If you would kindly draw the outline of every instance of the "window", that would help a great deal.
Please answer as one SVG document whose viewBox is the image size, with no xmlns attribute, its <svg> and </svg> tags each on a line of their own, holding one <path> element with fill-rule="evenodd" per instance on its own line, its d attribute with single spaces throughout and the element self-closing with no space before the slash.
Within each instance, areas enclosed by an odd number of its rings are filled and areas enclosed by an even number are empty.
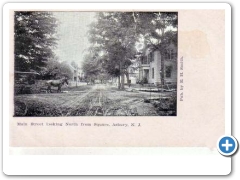
<svg viewBox="0 0 240 180">
<path fill-rule="evenodd" d="M 165 51 L 164 56 L 166 60 L 174 60 L 176 58 L 176 54 L 173 49 L 169 49 Z"/>
<path fill-rule="evenodd" d="M 144 56 L 141 56 L 140 59 L 142 65 L 144 61 Z"/>
<path fill-rule="evenodd" d="M 152 79 L 154 79 L 154 68 L 152 68 Z"/>
<path fill-rule="evenodd" d="M 154 61 L 154 57 L 153 52 L 150 52 L 148 55 L 149 62 L 150 62 Z"/>
<path fill-rule="evenodd" d="M 165 74 L 166 78 L 171 78 L 172 70 L 172 66 L 166 66 L 165 69 Z"/>
<path fill-rule="evenodd" d="M 142 64 L 149 64 L 148 61 L 147 56 L 143 56 L 141 60 L 142 62 Z"/>
</svg>

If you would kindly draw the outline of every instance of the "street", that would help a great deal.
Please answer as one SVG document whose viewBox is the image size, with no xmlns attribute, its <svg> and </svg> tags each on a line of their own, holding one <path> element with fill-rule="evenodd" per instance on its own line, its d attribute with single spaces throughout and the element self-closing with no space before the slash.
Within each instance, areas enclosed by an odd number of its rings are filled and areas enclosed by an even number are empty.
<svg viewBox="0 0 240 180">
<path fill-rule="evenodd" d="M 63 93 L 30 94 L 21 95 L 15 96 L 15 115 L 18 116 L 156 116 L 158 115 L 154 106 L 150 103 L 145 103 L 144 99 L 151 97 L 152 98 L 161 96 L 159 93 L 154 93 L 134 91 L 133 92 L 127 91 L 120 91 L 115 87 L 110 86 L 103 84 L 98 84 L 94 85 L 90 85 L 75 87 L 71 89 L 67 88 L 64 89 Z"/>
</svg>

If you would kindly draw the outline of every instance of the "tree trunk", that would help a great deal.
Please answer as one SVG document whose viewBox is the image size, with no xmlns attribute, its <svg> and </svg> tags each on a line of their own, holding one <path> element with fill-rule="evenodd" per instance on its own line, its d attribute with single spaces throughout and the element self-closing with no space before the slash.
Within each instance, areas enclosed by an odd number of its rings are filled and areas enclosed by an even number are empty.
<svg viewBox="0 0 240 180">
<path fill-rule="evenodd" d="M 119 90 L 121 85 L 120 82 L 120 74 L 118 77 L 118 88 Z"/>
<path fill-rule="evenodd" d="M 130 73 L 126 72 L 127 83 L 130 88 L 130 79 L 129 74 Z"/>
<path fill-rule="evenodd" d="M 161 55 L 161 78 L 160 76 L 161 80 L 161 85 L 164 85 L 165 84 L 164 80 L 165 78 L 164 76 L 165 72 L 164 74 L 165 67 L 164 69 L 165 63 L 164 64 L 165 59 L 163 58 L 165 58 L 162 52 Z"/>
<path fill-rule="evenodd" d="M 121 76 L 121 89 L 124 90 L 124 75 L 126 74 L 122 73 Z"/>
</svg>

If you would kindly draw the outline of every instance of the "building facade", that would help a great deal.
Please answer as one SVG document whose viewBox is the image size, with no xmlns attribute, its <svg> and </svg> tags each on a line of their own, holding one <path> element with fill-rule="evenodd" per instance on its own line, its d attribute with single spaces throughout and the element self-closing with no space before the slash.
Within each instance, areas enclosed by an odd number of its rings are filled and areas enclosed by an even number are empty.
<svg viewBox="0 0 240 180">
<path fill-rule="evenodd" d="M 147 84 L 145 83 L 158 85 L 168 83 L 174 84 L 177 83 L 177 47 L 172 44 L 170 44 L 164 51 L 164 53 L 161 53 L 160 50 L 156 50 L 146 49 L 142 56 L 140 57 L 139 62 L 139 78 L 140 82 L 145 84 Z M 163 72 L 163 77 L 162 75 Z"/>
<path fill-rule="evenodd" d="M 130 82 L 129 83 L 133 84 L 137 84 L 139 80 L 139 63 L 137 61 L 133 61 L 131 66 L 128 67 L 128 71 L 129 77 Z"/>
<path fill-rule="evenodd" d="M 72 74 L 72 78 L 70 80 L 74 82 L 78 81 L 82 81 L 84 78 L 84 74 L 82 69 L 78 67 L 73 67 L 73 66 L 69 64 L 69 68 L 70 68 Z"/>
</svg>

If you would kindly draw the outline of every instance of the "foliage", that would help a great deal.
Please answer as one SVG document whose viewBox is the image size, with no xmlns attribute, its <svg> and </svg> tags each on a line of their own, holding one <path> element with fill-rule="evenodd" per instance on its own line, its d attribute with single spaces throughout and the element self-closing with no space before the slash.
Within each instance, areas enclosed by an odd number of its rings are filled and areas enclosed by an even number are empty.
<svg viewBox="0 0 240 180">
<path fill-rule="evenodd" d="M 163 58 L 165 53 L 166 55 L 166 49 L 172 42 L 176 47 L 177 45 L 177 34 L 176 29 L 178 26 L 178 16 L 177 12 L 153 12 L 149 13 L 139 12 L 135 14 L 136 18 L 136 28 L 142 39 L 144 39 L 145 46 L 153 51 L 157 49 L 158 50 L 160 50 L 161 55 Z M 161 61 L 161 72 L 164 72 L 164 61 Z M 164 84 L 164 73 L 161 73 L 161 83 Z"/>
<path fill-rule="evenodd" d="M 145 42 L 147 46 L 151 46 L 154 48 L 161 48 L 161 46 L 164 42 L 167 33 L 174 31 L 175 27 L 176 29 L 178 25 L 178 16 L 176 12 L 137 12 L 135 13 L 136 19 L 136 28 L 137 32 L 141 35 Z"/>
<path fill-rule="evenodd" d="M 89 40 L 92 44 L 89 52 L 95 56 L 94 60 L 101 61 L 100 65 L 105 71 L 107 73 L 113 77 L 123 76 L 127 71 L 127 69 L 131 63 L 131 59 L 135 58 L 135 43 L 137 39 L 136 32 L 134 24 L 134 19 L 131 12 L 100 12 L 97 16 L 97 21 L 91 24 L 89 34 Z"/>
<path fill-rule="evenodd" d="M 24 11 L 15 11 L 14 18 L 14 39 L 15 45 L 14 50 L 15 66 L 15 70 L 20 71 L 28 71 L 33 70 L 38 71 L 42 67 L 46 66 L 46 62 L 50 59 L 54 57 L 53 49 L 57 44 L 57 39 L 55 36 L 57 24 L 57 20 L 53 16 L 51 12 Z"/>
<path fill-rule="evenodd" d="M 85 55 L 84 60 L 85 60 L 82 65 L 82 70 L 83 68 L 84 75 L 87 81 L 91 81 L 92 79 L 92 81 L 96 80 L 99 73 L 100 73 L 101 69 L 99 65 L 99 61 L 96 61 L 93 56 L 92 56 L 88 54 L 89 55 Z"/>
<path fill-rule="evenodd" d="M 69 79 L 71 79 L 73 75 L 73 71 L 71 70 L 70 65 L 66 62 L 59 62 L 59 61 L 55 59 L 50 61 L 49 61 L 46 63 L 46 67 L 42 68 L 41 69 L 39 79 L 45 80 L 54 79 L 58 79 L 63 77 L 64 76 L 68 78 Z"/>
<path fill-rule="evenodd" d="M 113 77 L 117 77 L 122 76 L 122 87 L 123 89 L 124 74 L 128 75 L 128 67 L 132 64 L 131 61 L 137 58 L 135 56 L 137 53 L 136 45 L 140 43 L 144 44 L 144 48 L 159 49 L 161 53 L 165 51 L 163 50 L 171 43 L 177 44 L 177 34 L 175 30 L 177 27 L 177 13 L 173 12 L 101 12 L 96 15 L 97 20 L 91 24 L 89 32 L 89 39 L 91 46 L 89 49 L 89 53 L 92 57 L 92 64 L 94 64 L 94 61 L 98 61 L 97 65 L 104 69 L 106 73 L 107 73 Z M 90 66 L 88 69 L 92 75 L 94 68 Z M 85 69 L 87 68 L 85 65 Z"/>
<path fill-rule="evenodd" d="M 71 64 L 71 66 L 75 68 L 76 70 L 78 67 L 78 66 L 76 62 L 74 61 L 72 61 Z"/>
</svg>

